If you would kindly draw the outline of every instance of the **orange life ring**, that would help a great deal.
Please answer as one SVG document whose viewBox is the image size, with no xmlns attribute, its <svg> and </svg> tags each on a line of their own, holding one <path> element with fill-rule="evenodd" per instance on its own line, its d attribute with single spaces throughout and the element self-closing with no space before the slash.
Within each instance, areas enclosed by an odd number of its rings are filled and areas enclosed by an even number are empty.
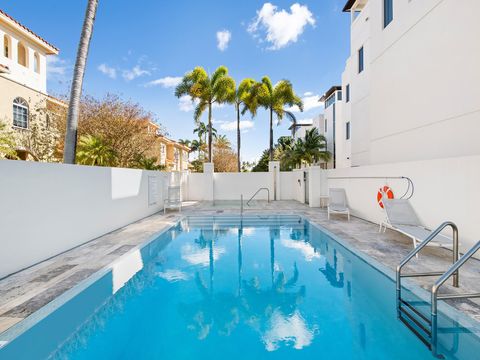
<svg viewBox="0 0 480 360">
<path fill-rule="evenodd" d="M 391 188 L 390 187 L 385 185 L 378 190 L 377 195 L 377 202 L 379 206 L 383 209 L 384 207 L 382 200 L 383 196 L 385 196 L 389 199 L 393 199 L 394 198 L 394 194 Z"/>
</svg>

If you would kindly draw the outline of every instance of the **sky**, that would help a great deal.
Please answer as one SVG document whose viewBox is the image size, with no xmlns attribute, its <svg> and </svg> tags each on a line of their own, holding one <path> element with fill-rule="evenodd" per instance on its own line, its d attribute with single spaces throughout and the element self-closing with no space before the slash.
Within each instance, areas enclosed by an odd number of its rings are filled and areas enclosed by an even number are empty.
<svg viewBox="0 0 480 360">
<path fill-rule="evenodd" d="M 183 75 L 197 66 L 202 66 L 211 73 L 220 65 L 226 65 L 237 83 L 248 77 L 259 80 L 266 75 L 275 83 L 282 79 L 291 80 L 295 93 L 304 99 L 305 110 L 302 114 L 295 109 L 297 120 L 310 119 L 323 112 L 323 104 L 318 102 L 319 97 L 331 86 L 340 84 L 342 71 L 349 53 L 349 16 L 341 11 L 346 0 L 307 0 L 298 2 L 281 0 L 269 2 L 253 0 L 140 0 L 100 0 L 89 55 L 84 82 L 84 94 L 100 98 L 110 93 L 135 102 L 155 114 L 157 121 L 163 125 L 172 139 L 194 139 L 193 106 L 189 98 L 177 99 L 174 95 L 175 86 Z M 1 9 L 60 49 L 59 55 L 48 57 L 48 93 L 59 96 L 68 94 L 76 52 L 87 1 L 38 0 L 2 0 Z M 242 117 L 242 161 L 256 161 L 269 143 L 269 120 L 267 111 L 261 110 L 253 120 L 248 114 Z M 213 109 L 214 126 L 220 134 L 225 134 L 236 148 L 236 115 L 233 105 L 220 105 Z M 274 129 L 275 138 L 290 134 L 286 120 Z"/>
</svg>

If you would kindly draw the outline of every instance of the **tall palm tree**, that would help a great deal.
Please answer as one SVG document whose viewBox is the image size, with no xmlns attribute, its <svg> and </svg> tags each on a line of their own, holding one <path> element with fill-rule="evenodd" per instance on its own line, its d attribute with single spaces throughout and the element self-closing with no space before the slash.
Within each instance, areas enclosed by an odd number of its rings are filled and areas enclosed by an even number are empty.
<svg viewBox="0 0 480 360">
<path fill-rule="evenodd" d="M 186 95 L 190 96 L 192 100 L 196 99 L 199 101 L 194 112 L 194 119 L 197 124 L 203 113 L 208 109 L 208 161 L 212 162 L 212 141 L 213 137 L 212 126 L 212 107 L 215 103 L 219 104 L 227 102 L 231 102 L 235 93 L 235 82 L 228 74 L 228 69 L 224 66 L 219 66 L 211 76 L 201 67 L 197 67 L 191 72 L 186 74 L 183 78 L 181 83 L 176 87 L 175 94 L 179 98 Z"/>
<path fill-rule="evenodd" d="M 258 108 L 258 100 L 255 94 L 254 87 L 255 89 L 256 82 L 254 79 L 248 78 L 243 80 L 235 91 L 235 95 L 233 101 L 235 107 L 237 118 L 237 164 L 238 172 L 241 172 L 241 158 L 240 154 L 241 150 L 241 141 L 240 118 L 240 114 L 244 115 L 247 110 L 251 113 L 252 117 L 254 117 Z"/>
<path fill-rule="evenodd" d="M 179 139 L 178 142 L 179 144 L 189 147 L 191 143 L 191 141 L 187 139 Z"/>
<path fill-rule="evenodd" d="M 79 147 L 77 155 L 77 161 L 79 164 L 95 166 L 112 166 L 115 164 L 116 156 L 115 152 L 110 145 L 105 142 L 102 138 L 90 135 L 80 136 L 79 143 Z"/>
<path fill-rule="evenodd" d="M 201 152 L 204 146 L 204 144 L 202 140 L 201 139 L 197 140 L 192 140 L 190 144 L 191 153 L 192 152 L 198 151 L 198 159 L 200 159 Z"/>
<path fill-rule="evenodd" d="M 317 128 L 313 128 L 306 131 L 305 137 L 303 141 L 304 143 L 304 160 L 309 164 L 315 163 L 321 160 L 327 162 L 331 159 L 331 154 L 326 149 L 327 145 L 327 141 L 325 137 L 319 133 Z"/>
<path fill-rule="evenodd" d="M 270 139 L 269 146 L 270 160 L 272 161 L 274 157 L 273 123 L 274 115 L 277 120 L 277 125 L 286 115 L 294 122 L 294 117 L 292 118 L 293 114 L 285 109 L 286 106 L 290 107 L 297 106 L 303 112 L 303 101 L 294 93 L 292 83 L 287 80 L 280 80 L 274 87 L 269 77 L 264 76 L 260 84 L 256 86 L 254 93 L 258 98 L 259 105 L 263 107 L 269 112 L 270 120 Z"/>
<path fill-rule="evenodd" d="M 83 79 L 87 60 L 90 42 L 92 35 L 96 12 L 98 4 L 98 0 L 88 0 L 88 2 L 77 53 L 71 89 L 68 113 L 64 147 L 64 163 L 71 164 L 75 164 L 76 152 L 77 134 L 79 111 L 80 101 L 82 90 Z"/>
</svg>

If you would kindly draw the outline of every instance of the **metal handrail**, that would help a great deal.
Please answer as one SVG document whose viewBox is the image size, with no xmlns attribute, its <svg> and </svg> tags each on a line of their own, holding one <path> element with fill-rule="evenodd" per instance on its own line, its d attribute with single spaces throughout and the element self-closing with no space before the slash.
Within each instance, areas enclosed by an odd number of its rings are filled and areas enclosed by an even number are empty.
<svg viewBox="0 0 480 360">
<path fill-rule="evenodd" d="M 242 217 L 243 215 L 243 210 L 244 212 L 243 207 L 243 194 L 241 194 L 240 197 L 240 213 Z"/>
<path fill-rule="evenodd" d="M 264 187 L 263 187 L 259 189 L 258 189 L 252 197 L 247 201 L 246 205 L 249 206 L 249 204 L 253 199 L 260 191 L 265 190 L 267 191 L 267 195 L 268 203 L 270 203 L 270 192 L 268 188 Z"/>
<path fill-rule="evenodd" d="M 438 300 L 469 298 L 480 298 L 480 293 L 468 293 L 444 295 L 439 296 L 438 293 L 441 286 L 452 276 L 458 276 L 458 271 L 480 248 L 480 241 L 479 241 L 457 261 L 452 266 L 452 267 L 439 278 L 432 287 L 431 294 L 431 316 L 432 336 L 431 334 L 432 342 L 432 353 L 437 357 L 437 339 L 438 335 L 437 322 L 437 318 Z"/>
<path fill-rule="evenodd" d="M 442 273 L 436 272 L 414 273 L 402 274 L 401 272 L 403 267 L 437 236 L 445 227 L 451 227 L 453 234 L 452 241 L 453 239 L 453 259 L 452 263 L 455 264 L 458 260 L 458 253 L 459 249 L 458 242 L 458 229 L 455 223 L 448 221 L 443 223 L 433 231 L 431 233 L 428 237 L 409 253 L 400 264 L 396 267 L 396 284 L 397 306 L 397 314 L 399 318 L 400 316 L 401 288 L 401 279 L 404 277 L 436 276 Z M 459 280 L 458 269 L 453 275 L 453 286 L 458 287 Z"/>
</svg>

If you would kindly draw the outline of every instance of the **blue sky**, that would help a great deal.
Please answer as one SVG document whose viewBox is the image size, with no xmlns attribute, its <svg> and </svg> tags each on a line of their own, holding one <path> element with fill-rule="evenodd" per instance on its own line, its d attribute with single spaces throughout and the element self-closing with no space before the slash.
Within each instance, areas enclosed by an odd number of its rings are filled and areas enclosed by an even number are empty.
<svg viewBox="0 0 480 360">
<path fill-rule="evenodd" d="M 164 1 L 150 0 L 100 0 L 84 85 L 84 94 L 101 97 L 110 92 L 139 103 L 146 109 L 156 114 L 158 121 L 164 125 L 172 138 L 194 138 L 192 131 L 194 125 L 190 102 L 186 99 L 176 99 L 173 94 L 175 81 L 198 64 L 211 72 L 220 65 L 226 65 L 237 82 L 246 77 L 259 79 L 266 74 L 275 82 L 284 78 L 291 80 L 297 94 L 305 98 L 307 111 L 297 114 L 297 119 L 308 119 L 324 111 L 315 100 L 329 87 L 340 83 L 340 76 L 349 52 L 349 15 L 340 12 L 346 0 L 307 0 L 299 2 L 280 0 L 269 2 L 261 1 L 205 0 L 201 1 L 187 0 Z M 67 93 L 86 4 L 86 0 L 67 1 L 53 0 L 3 0 L 2 9 L 59 48 L 60 55 L 49 62 L 49 92 L 58 95 Z M 258 158 L 262 150 L 268 147 L 268 115 L 262 109 L 253 120 L 248 116 L 243 117 L 242 160 L 252 160 Z M 236 119 L 233 107 L 226 105 L 214 109 L 215 126 L 219 132 L 228 136 L 235 146 L 236 133 L 232 122 Z M 274 129 L 275 137 L 288 134 L 288 121 Z"/>
</svg>

